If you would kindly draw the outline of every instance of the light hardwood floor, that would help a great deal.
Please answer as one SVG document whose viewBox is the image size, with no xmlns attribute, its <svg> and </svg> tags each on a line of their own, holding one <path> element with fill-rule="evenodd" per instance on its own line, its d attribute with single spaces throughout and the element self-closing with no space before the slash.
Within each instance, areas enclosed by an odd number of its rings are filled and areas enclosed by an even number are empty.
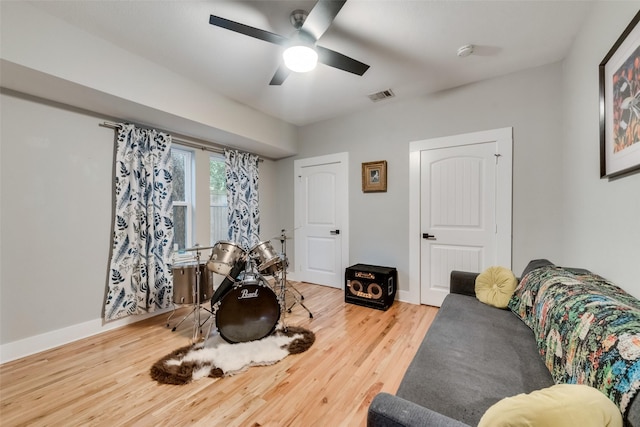
<svg viewBox="0 0 640 427">
<path fill-rule="evenodd" d="M 395 392 L 407 367 L 437 312 L 436 308 L 395 302 L 387 312 L 344 303 L 343 290 L 297 282 L 296 287 L 305 295 L 304 303 L 314 314 L 313 319 L 298 305 L 285 318 L 287 324 L 305 327 L 315 332 L 317 341 L 306 353 L 289 356 L 273 366 L 251 368 L 235 376 L 219 379 L 205 378 L 183 386 L 159 384 L 150 378 L 149 370 L 153 363 L 175 349 L 189 344 L 193 325 L 187 321 L 175 333 L 166 328 L 167 315 L 162 315 L 0 366 L 0 426 L 169 426 L 199 425 L 208 426 L 365 426 L 368 405 L 379 391 Z M 187 308 L 181 308 L 177 314 L 187 314 Z"/>
</svg>

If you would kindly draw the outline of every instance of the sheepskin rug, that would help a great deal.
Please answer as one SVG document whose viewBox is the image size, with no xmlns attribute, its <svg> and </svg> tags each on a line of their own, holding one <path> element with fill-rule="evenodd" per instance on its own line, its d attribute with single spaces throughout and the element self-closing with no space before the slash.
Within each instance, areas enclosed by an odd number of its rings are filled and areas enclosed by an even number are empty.
<svg viewBox="0 0 640 427">
<path fill-rule="evenodd" d="M 315 341 L 315 336 L 313 332 L 300 327 L 290 326 L 283 330 L 277 330 L 271 335 L 260 340 L 248 342 L 231 344 L 226 342 L 217 334 L 213 335 L 206 341 L 178 349 L 159 360 L 152 367 L 150 371 L 151 377 L 160 383 L 181 385 L 206 377 L 219 378 L 232 375 L 244 371 L 252 366 L 264 366 L 274 364 L 283 359 L 288 355 L 301 353 L 309 349 Z"/>
</svg>

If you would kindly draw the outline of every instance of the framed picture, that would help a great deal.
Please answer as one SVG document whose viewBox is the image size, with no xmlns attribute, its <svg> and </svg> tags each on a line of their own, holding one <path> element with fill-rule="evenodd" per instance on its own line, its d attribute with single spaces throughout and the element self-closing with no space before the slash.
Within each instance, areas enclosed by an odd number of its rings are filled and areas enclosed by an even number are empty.
<svg viewBox="0 0 640 427">
<path fill-rule="evenodd" d="M 370 162 L 362 163 L 362 192 L 387 192 L 387 161 L 376 161 L 374 162 Z"/>
<path fill-rule="evenodd" d="M 627 27 L 600 64 L 599 68 L 600 102 L 600 178 L 615 178 L 640 171 L 640 28 L 638 24 L 640 17 L 640 11 Z"/>
</svg>

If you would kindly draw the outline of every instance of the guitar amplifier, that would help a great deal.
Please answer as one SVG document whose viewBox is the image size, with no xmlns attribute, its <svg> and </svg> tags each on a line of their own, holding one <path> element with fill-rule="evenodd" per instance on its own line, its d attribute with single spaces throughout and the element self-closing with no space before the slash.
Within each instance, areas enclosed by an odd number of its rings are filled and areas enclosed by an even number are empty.
<svg viewBox="0 0 640 427">
<path fill-rule="evenodd" d="M 397 271 L 395 268 L 361 264 L 356 264 L 346 269 L 345 274 L 345 302 L 386 311 L 392 304 L 395 298 L 397 287 Z"/>
</svg>

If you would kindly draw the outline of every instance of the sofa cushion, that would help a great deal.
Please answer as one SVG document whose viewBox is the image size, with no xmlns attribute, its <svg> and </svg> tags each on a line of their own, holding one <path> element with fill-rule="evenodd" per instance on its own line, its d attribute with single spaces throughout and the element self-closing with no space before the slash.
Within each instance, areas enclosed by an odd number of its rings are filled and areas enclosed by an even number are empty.
<svg viewBox="0 0 640 427">
<path fill-rule="evenodd" d="M 530 329 L 508 310 L 500 310 L 482 303 L 472 296 L 449 294 L 445 299 L 417 352 L 406 372 L 396 394 L 400 397 L 475 427 L 487 408 L 505 397 L 554 385 L 550 374 L 538 353 L 534 338 Z"/>
<path fill-rule="evenodd" d="M 602 393 L 594 388 L 585 385 L 569 384 L 558 384 L 551 387 L 534 391 L 528 394 L 521 394 L 503 399 L 492 406 L 487 410 L 481 419 L 478 427 L 570 427 L 574 426 L 589 427 L 622 427 L 622 416 L 616 405 Z"/>
<path fill-rule="evenodd" d="M 475 286 L 475 293 L 478 300 L 486 304 L 499 308 L 506 308 L 517 285 L 517 280 L 512 271 L 504 267 L 494 266 L 488 268 L 476 277 Z"/>
</svg>

